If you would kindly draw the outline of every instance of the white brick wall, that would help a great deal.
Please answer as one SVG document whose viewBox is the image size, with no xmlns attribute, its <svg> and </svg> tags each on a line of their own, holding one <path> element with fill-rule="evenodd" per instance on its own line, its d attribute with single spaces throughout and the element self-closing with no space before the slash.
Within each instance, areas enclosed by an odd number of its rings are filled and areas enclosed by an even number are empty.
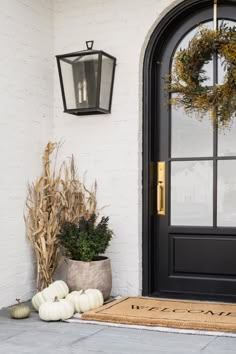
<svg viewBox="0 0 236 354">
<path fill-rule="evenodd" d="M 62 104 L 57 73 L 55 67 L 54 128 L 55 139 L 64 139 L 64 157 L 68 156 L 73 152 L 78 162 L 79 169 L 82 174 L 86 169 L 89 182 L 96 177 L 98 184 L 98 200 L 100 206 L 109 205 L 103 212 L 111 216 L 111 223 L 116 234 L 108 253 L 112 260 L 113 274 L 113 294 L 136 295 L 141 293 L 142 283 L 141 275 L 142 267 L 142 245 L 141 204 L 142 128 L 142 62 L 146 44 L 154 26 L 170 4 L 174 5 L 172 0 L 54 0 L 55 53 L 61 54 L 85 49 L 85 40 L 95 40 L 94 49 L 102 49 L 117 57 L 117 63 L 113 99 L 112 114 L 101 116 L 91 116 L 77 117 L 62 113 Z"/>
<path fill-rule="evenodd" d="M 34 180 L 41 170 L 41 157 L 44 145 L 52 134 L 53 96 L 53 46 L 52 5 L 51 0 L 0 0 L 0 45 L 1 49 L 0 64 L 0 150 L 1 154 L 0 193 L 0 308 L 15 303 L 15 297 L 25 300 L 29 299 L 35 286 L 34 275 L 34 260 L 28 243 L 25 237 L 25 228 L 23 220 L 23 211 L 26 195 L 27 182 Z"/>
<path fill-rule="evenodd" d="M 35 286 L 35 271 L 34 258 L 25 236 L 23 216 L 27 182 L 35 179 L 41 172 L 41 158 L 44 146 L 49 139 L 64 140 L 62 158 L 75 154 L 81 177 L 86 170 L 88 185 L 96 178 L 98 185 L 98 200 L 100 206 L 107 205 L 104 214 L 110 215 L 115 235 L 108 253 L 112 260 L 113 274 L 113 294 L 134 295 L 140 294 L 142 285 L 141 230 L 141 211 L 142 121 L 142 68 L 143 56 L 148 39 L 155 25 L 167 10 L 168 5 L 173 6 L 173 0 L 0 0 L 0 43 L 1 47 L 0 68 L 0 139 L 1 163 L 0 186 L 0 308 L 14 303 L 16 297 L 26 300 L 30 298 Z M 95 39 L 95 49 L 102 49 L 117 57 L 117 64 L 113 99 L 112 114 L 108 115 L 76 117 L 62 113 L 62 103 L 54 55 L 85 49 L 85 40 Z"/>
</svg>

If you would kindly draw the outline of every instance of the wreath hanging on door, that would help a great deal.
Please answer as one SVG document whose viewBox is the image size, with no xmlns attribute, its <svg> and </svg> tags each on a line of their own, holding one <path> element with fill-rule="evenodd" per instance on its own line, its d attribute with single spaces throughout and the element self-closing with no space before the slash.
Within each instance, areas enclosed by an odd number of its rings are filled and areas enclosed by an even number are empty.
<svg viewBox="0 0 236 354">
<path fill-rule="evenodd" d="M 212 119 L 220 126 L 229 126 L 232 119 L 236 113 L 236 27 L 228 27 L 224 24 L 218 31 L 202 28 L 193 38 L 186 49 L 180 50 L 177 53 L 171 77 L 171 81 L 168 86 L 169 91 L 178 93 L 175 98 L 170 99 L 170 104 L 181 105 L 187 113 L 194 112 L 198 112 L 201 119 L 202 114 L 210 111 Z M 223 60 L 223 66 L 226 73 L 223 84 L 211 86 L 202 86 L 207 79 L 206 73 L 202 66 L 208 62 L 216 52 Z"/>
</svg>

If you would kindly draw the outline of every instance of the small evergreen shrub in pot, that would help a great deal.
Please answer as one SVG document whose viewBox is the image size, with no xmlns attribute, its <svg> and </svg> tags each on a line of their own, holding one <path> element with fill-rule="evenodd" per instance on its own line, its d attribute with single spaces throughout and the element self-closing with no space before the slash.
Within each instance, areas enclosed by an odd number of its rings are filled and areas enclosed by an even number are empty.
<svg viewBox="0 0 236 354">
<path fill-rule="evenodd" d="M 102 217 L 98 223 L 97 219 L 97 215 L 94 214 L 87 219 L 85 217 L 81 217 L 78 223 L 66 222 L 62 225 L 59 236 L 58 234 L 59 243 L 66 257 L 67 269 L 66 274 L 66 281 L 71 291 L 91 288 L 98 289 L 103 293 L 104 299 L 109 298 L 112 286 L 112 278 L 110 261 L 107 257 L 103 256 L 108 246 L 113 235 L 112 231 L 108 225 L 109 217 Z"/>
</svg>

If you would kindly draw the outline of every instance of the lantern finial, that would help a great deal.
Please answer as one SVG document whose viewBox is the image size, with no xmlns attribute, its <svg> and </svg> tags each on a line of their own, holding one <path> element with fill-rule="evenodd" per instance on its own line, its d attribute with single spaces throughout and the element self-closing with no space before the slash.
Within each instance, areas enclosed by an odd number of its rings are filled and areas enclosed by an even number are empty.
<svg viewBox="0 0 236 354">
<path fill-rule="evenodd" d="M 86 41 L 87 50 L 92 50 L 94 42 L 93 40 L 89 40 L 91 41 Z"/>
</svg>

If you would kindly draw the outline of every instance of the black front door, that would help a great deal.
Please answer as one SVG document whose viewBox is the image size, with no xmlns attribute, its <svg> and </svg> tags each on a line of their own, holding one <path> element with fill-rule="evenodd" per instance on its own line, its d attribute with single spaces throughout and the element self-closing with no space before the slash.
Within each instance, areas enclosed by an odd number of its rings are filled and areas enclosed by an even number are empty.
<svg viewBox="0 0 236 354">
<path fill-rule="evenodd" d="M 199 23 L 213 30 L 212 5 L 198 10 L 182 18 L 182 23 L 176 24 L 172 31 L 166 34 L 164 42 L 155 44 L 160 47 L 152 60 L 151 106 L 152 131 L 150 135 L 151 143 L 151 158 L 153 170 L 153 181 L 152 197 L 149 201 L 152 205 L 152 211 L 150 233 L 150 268 L 149 273 L 150 281 L 149 294 L 166 296 L 228 299 L 236 297 L 236 118 L 229 130 L 221 130 L 212 122 L 208 113 L 200 121 L 196 115 L 187 115 L 181 107 L 177 108 L 167 104 L 169 97 L 165 90 L 167 76 L 170 74 L 175 54 L 178 49 L 186 47 L 198 29 Z M 210 85 L 222 84 L 225 74 L 219 58 L 214 58 L 204 67 L 209 78 L 205 84 Z M 236 7 L 229 5 L 219 6 L 218 18 L 219 26 L 223 21 L 235 26 L 236 15 Z"/>
</svg>

